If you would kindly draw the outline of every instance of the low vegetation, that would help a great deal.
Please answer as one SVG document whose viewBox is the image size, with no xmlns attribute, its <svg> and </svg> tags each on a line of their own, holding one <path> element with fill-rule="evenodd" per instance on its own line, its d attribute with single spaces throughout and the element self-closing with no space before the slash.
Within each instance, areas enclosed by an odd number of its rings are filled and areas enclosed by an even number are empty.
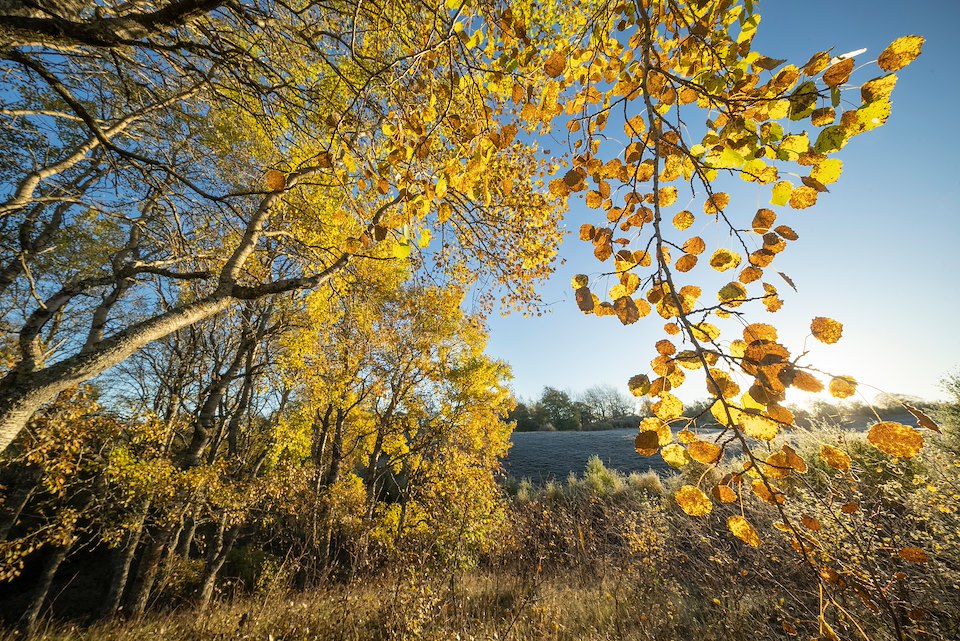
<svg viewBox="0 0 960 641">
<path fill-rule="evenodd" d="M 740 460 L 712 469 L 691 462 L 676 476 L 663 478 L 653 473 L 622 475 L 593 458 L 582 475 L 538 487 L 515 483 L 500 501 L 501 515 L 482 537 L 445 546 L 421 538 L 379 548 L 376 558 L 346 574 L 303 585 L 301 561 L 243 545 L 226 561 L 215 607 L 201 610 L 190 604 L 199 576 L 187 563 L 148 615 L 71 628 L 62 619 L 39 626 L 39 639 L 137 639 L 149 636 L 176 639 L 753 639 L 953 639 L 960 633 L 960 433 L 955 404 L 943 407 L 943 433 L 930 438 L 919 457 L 891 459 L 869 444 L 864 435 L 826 424 L 791 434 L 792 447 L 812 465 L 784 482 L 783 512 L 747 493 L 735 503 L 719 503 L 708 517 L 693 519 L 679 508 L 673 496 L 679 487 L 743 468 Z M 742 515 L 754 526 L 759 546 L 731 537 L 727 520 Z M 826 442 L 849 456 L 849 471 L 832 468 L 819 451 Z M 463 523 L 449 522 L 434 532 L 449 536 Z"/>
</svg>

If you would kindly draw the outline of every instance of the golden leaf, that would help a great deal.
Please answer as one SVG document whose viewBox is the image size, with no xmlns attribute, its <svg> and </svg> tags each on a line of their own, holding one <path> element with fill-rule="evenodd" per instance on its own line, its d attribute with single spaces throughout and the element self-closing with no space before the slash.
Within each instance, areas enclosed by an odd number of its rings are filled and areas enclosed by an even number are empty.
<svg viewBox="0 0 960 641">
<path fill-rule="evenodd" d="M 815 189 L 806 185 L 801 185 L 792 190 L 789 200 L 789 206 L 795 209 L 803 209 L 808 208 L 816 204 L 818 195 L 818 191 Z"/>
<path fill-rule="evenodd" d="M 848 58 L 833 65 L 824 71 L 823 78 L 824 82 L 829 86 L 838 86 L 846 83 L 849 79 L 850 75 L 854 68 L 855 62 L 853 58 Z"/>
<path fill-rule="evenodd" d="M 920 432 L 913 428 L 896 422 L 881 422 L 872 426 L 868 432 L 867 439 L 873 446 L 891 456 L 905 458 L 911 458 L 917 455 L 924 445 L 924 440 Z"/>
<path fill-rule="evenodd" d="M 908 65 L 920 55 L 924 39 L 922 36 L 911 35 L 899 38 L 889 45 L 879 56 L 877 62 L 878 66 L 885 71 L 896 71 Z"/>
<path fill-rule="evenodd" d="M 846 472 L 850 470 L 851 464 L 851 460 L 848 454 L 842 450 L 829 445 L 824 444 L 820 446 L 820 454 L 827 465 L 835 469 Z"/>
<path fill-rule="evenodd" d="M 547 75 L 552 78 L 556 78 L 562 75 L 566 68 L 567 61 L 565 56 L 559 51 L 554 51 L 544 63 L 544 70 Z"/>
<path fill-rule="evenodd" d="M 827 344 L 832 344 L 838 342 L 841 337 L 843 327 L 841 323 L 825 317 L 817 317 L 812 320 L 810 328 L 812 335 L 818 340 Z"/>
<path fill-rule="evenodd" d="M 690 227 L 695 221 L 694 215 L 689 210 L 683 210 L 675 215 L 673 219 L 673 224 L 678 230 L 683 231 Z"/>
<path fill-rule="evenodd" d="M 740 427 L 746 435 L 756 439 L 769 441 L 775 438 L 778 432 L 778 424 L 765 416 L 743 413 L 739 417 L 738 423 Z"/>
<path fill-rule="evenodd" d="M 696 236 L 687 240 L 682 246 L 682 250 L 687 253 L 697 255 L 702 253 L 706 248 L 706 244 L 702 238 Z"/>
<path fill-rule="evenodd" d="M 690 458 L 706 465 L 711 465 L 719 461 L 722 453 L 722 448 L 713 443 L 698 440 L 689 444 L 688 449 Z"/>
<path fill-rule="evenodd" d="M 728 194 L 722 192 L 718 192 L 710 196 L 704 204 L 704 212 L 708 214 L 716 214 L 725 209 L 729 205 L 730 199 Z"/>
<path fill-rule="evenodd" d="M 825 52 L 819 52 L 813 55 L 804 66 L 803 69 L 804 74 L 811 76 L 818 74 L 824 69 L 825 69 L 831 59 L 831 56 L 829 52 L 823 51 Z"/>
<path fill-rule="evenodd" d="M 684 429 L 677 433 L 677 440 L 681 443 L 685 445 L 689 445 L 697 440 L 697 439 L 694 433 L 687 429 Z"/>
<path fill-rule="evenodd" d="M 814 376 L 804 371 L 797 370 L 794 374 L 792 382 L 793 386 L 801 390 L 812 393 L 818 393 L 824 389 L 823 383 Z"/>
<path fill-rule="evenodd" d="M 744 340 L 747 344 L 762 341 L 777 341 L 777 331 L 775 327 L 767 324 L 757 323 L 753 323 L 743 329 Z"/>
<path fill-rule="evenodd" d="M 929 559 L 928 554 L 922 549 L 915 547 L 906 547 L 898 551 L 899 556 L 905 560 L 912 563 L 921 564 L 926 563 Z"/>
<path fill-rule="evenodd" d="M 737 495 L 728 485 L 723 484 L 713 487 L 712 493 L 716 499 L 722 503 L 734 503 L 737 499 Z"/>
<path fill-rule="evenodd" d="M 704 516 L 708 514 L 712 511 L 712 504 L 707 496 L 699 488 L 689 485 L 683 485 L 675 494 L 675 499 L 677 503 L 685 513 L 691 516 Z"/>
<path fill-rule="evenodd" d="M 752 485 L 752 488 L 755 494 L 764 501 L 773 505 L 782 504 L 785 502 L 784 495 L 775 486 L 771 486 L 773 491 L 761 480 L 755 480 Z"/>
<path fill-rule="evenodd" d="M 651 409 L 656 417 L 664 421 L 679 417 L 682 413 L 683 409 L 683 404 L 678 398 L 668 393 L 660 395 L 660 400 L 652 405 Z"/>
<path fill-rule="evenodd" d="M 698 259 L 695 255 L 686 254 L 678 259 L 675 264 L 676 269 L 680 272 L 688 272 L 696 266 Z"/>
<path fill-rule="evenodd" d="M 676 202 L 678 195 L 677 187 L 671 186 L 660 188 L 658 195 L 658 200 L 661 207 L 669 206 Z"/>
<path fill-rule="evenodd" d="M 793 241 L 798 240 L 799 236 L 791 227 L 785 225 L 781 225 L 776 227 L 774 231 L 775 233 L 788 240 Z"/>
<path fill-rule="evenodd" d="M 843 376 L 845 377 L 836 377 L 832 378 L 829 384 L 829 390 L 832 396 L 842 399 L 847 398 L 856 393 L 856 381 L 851 377 Z"/>
<path fill-rule="evenodd" d="M 587 193 L 585 201 L 586 206 L 592 209 L 599 208 L 601 204 L 603 199 L 599 192 L 595 191 L 591 191 Z"/>
<path fill-rule="evenodd" d="M 741 255 L 728 249 L 721 248 L 716 250 L 711 257 L 710 264 L 715 270 L 722 272 L 737 267 L 741 262 Z"/>
<path fill-rule="evenodd" d="M 822 527 L 821 523 L 815 518 L 808 515 L 803 515 L 801 518 L 801 522 L 803 526 L 812 531 L 820 531 Z"/>
<path fill-rule="evenodd" d="M 861 97 L 864 103 L 870 103 L 880 99 L 889 98 L 897 81 L 897 74 L 890 74 L 868 81 L 861 86 Z"/>
<path fill-rule="evenodd" d="M 769 209 L 762 208 L 757 211 L 752 222 L 752 228 L 755 233 L 762 235 L 769 232 L 776 218 L 776 213 Z"/>
<path fill-rule="evenodd" d="M 690 457 L 684 447 L 675 443 L 666 446 L 661 449 L 661 456 L 666 463 L 672 467 L 678 469 L 689 463 Z"/>
<path fill-rule="evenodd" d="M 727 520 L 727 525 L 729 530 L 739 539 L 745 543 L 753 547 L 758 547 L 761 542 L 755 530 L 752 526 L 743 516 L 737 515 L 732 515 Z"/>
<path fill-rule="evenodd" d="M 836 116 L 835 111 L 832 107 L 825 107 L 814 110 L 811 115 L 811 123 L 816 126 L 824 126 L 832 124 L 835 120 Z"/>
</svg>

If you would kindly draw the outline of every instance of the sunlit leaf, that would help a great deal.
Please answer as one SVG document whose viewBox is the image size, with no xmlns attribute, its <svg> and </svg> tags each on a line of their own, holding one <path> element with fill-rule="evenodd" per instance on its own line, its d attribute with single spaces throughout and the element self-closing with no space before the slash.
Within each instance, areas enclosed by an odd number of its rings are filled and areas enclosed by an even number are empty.
<svg viewBox="0 0 960 641">
<path fill-rule="evenodd" d="M 708 497 L 698 488 L 690 485 L 683 485 L 675 494 L 675 499 L 677 503 L 685 513 L 691 516 L 704 516 L 708 514 L 712 511 L 712 504 Z"/>
<path fill-rule="evenodd" d="M 722 449 L 717 445 L 713 443 L 698 440 L 689 444 L 688 449 L 690 458 L 706 465 L 711 465 L 719 461 L 722 454 Z"/>
<path fill-rule="evenodd" d="M 782 181 L 775 184 L 772 191 L 771 204 L 778 206 L 782 206 L 787 204 L 790 201 L 793 190 L 793 185 L 788 181 Z"/>
<path fill-rule="evenodd" d="M 844 376 L 842 377 L 833 377 L 829 384 L 829 390 L 832 396 L 842 399 L 847 398 L 856 393 L 856 381 L 851 377 Z"/>
<path fill-rule="evenodd" d="M 878 66 L 885 71 L 896 71 L 908 65 L 920 55 L 924 39 L 923 37 L 914 35 L 900 37 L 890 44 L 880 55 L 877 60 Z"/>
<path fill-rule="evenodd" d="M 881 422 L 872 426 L 867 435 L 867 440 L 876 448 L 891 456 L 903 458 L 911 458 L 919 454 L 924 444 L 923 436 L 914 428 L 895 422 Z"/>
<path fill-rule="evenodd" d="M 552 78 L 556 78 L 562 75 L 566 69 L 567 61 L 566 57 L 560 51 L 554 51 L 547 59 L 544 63 L 544 70 L 547 75 Z"/>
<path fill-rule="evenodd" d="M 753 527 L 743 516 L 738 515 L 728 516 L 727 523 L 728 529 L 739 539 L 745 543 L 753 547 L 757 547 L 762 544 L 757 533 Z"/>
<path fill-rule="evenodd" d="M 855 62 L 853 58 L 849 58 L 836 63 L 825 70 L 822 77 L 824 82 L 829 86 L 836 86 L 841 85 L 847 82 L 855 66 Z"/>
<path fill-rule="evenodd" d="M 729 205 L 730 199 L 728 194 L 719 191 L 708 198 L 704 205 L 704 212 L 708 214 L 716 214 L 725 209 Z"/>
<path fill-rule="evenodd" d="M 744 413 L 740 415 L 738 422 L 740 427 L 746 435 L 756 439 L 769 441 L 775 438 L 778 433 L 779 427 L 777 423 L 764 416 Z"/>
<path fill-rule="evenodd" d="M 660 452 L 663 459 L 670 466 L 678 469 L 689 463 L 691 458 L 687 451 L 682 445 L 674 443 L 663 447 Z"/>
<path fill-rule="evenodd" d="M 820 446 L 820 454 L 824 461 L 831 467 L 838 470 L 846 472 L 850 470 L 851 464 L 851 460 L 848 454 L 842 450 L 829 445 L 824 444 Z"/>
<path fill-rule="evenodd" d="M 679 417 L 683 410 L 683 404 L 678 398 L 670 394 L 666 393 L 661 395 L 659 400 L 651 406 L 651 409 L 656 416 L 664 421 Z"/>
<path fill-rule="evenodd" d="M 721 248 L 716 250 L 711 257 L 710 264 L 714 269 L 721 272 L 736 268 L 741 262 L 741 255 L 728 249 Z"/>
<path fill-rule="evenodd" d="M 815 189 L 806 185 L 800 185 L 792 190 L 789 200 L 789 206 L 795 209 L 803 209 L 808 208 L 816 204 L 818 195 L 818 191 Z"/>
<path fill-rule="evenodd" d="M 730 486 L 721 483 L 713 488 L 712 493 L 717 500 L 722 503 L 731 503 L 736 502 L 737 498 L 736 494 Z"/>
<path fill-rule="evenodd" d="M 840 340 L 843 328 L 842 324 L 834 320 L 824 317 L 817 317 L 812 320 L 810 328 L 812 335 L 818 340 L 824 343 L 831 344 L 838 342 Z"/>
<path fill-rule="evenodd" d="M 907 403 L 902 403 L 903 407 L 917 420 L 919 426 L 939 433 L 941 431 L 937 423 L 921 410 Z"/>
</svg>

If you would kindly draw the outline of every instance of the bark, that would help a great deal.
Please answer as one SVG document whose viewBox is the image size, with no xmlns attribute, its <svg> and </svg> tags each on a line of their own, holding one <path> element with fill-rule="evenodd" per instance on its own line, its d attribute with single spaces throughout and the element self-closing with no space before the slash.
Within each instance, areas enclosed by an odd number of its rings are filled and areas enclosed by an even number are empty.
<svg viewBox="0 0 960 641">
<path fill-rule="evenodd" d="M 122 546 L 113 551 L 111 562 L 111 581 L 101 609 L 100 615 L 101 619 L 109 619 L 115 616 L 120 607 L 123 595 L 129 581 L 130 572 L 141 537 L 150 502 L 146 500 L 141 507 L 137 526 L 126 535 Z"/>
<path fill-rule="evenodd" d="M 5 450 L 25 426 L 34 412 L 62 391 L 79 384 L 116 365 L 150 342 L 219 312 L 230 306 L 234 299 L 228 295 L 214 294 L 191 304 L 187 304 L 136 325 L 102 342 L 97 349 L 78 354 L 39 370 L 31 371 L 15 368 L 0 380 L 0 451 Z"/>
<path fill-rule="evenodd" d="M 174 530 L 174 526 L 168 526 L 159 532 L 157 537 L 148 543 L 141 555 L 137 565 L 137 574 L 129 595 L 129 612 L 136 617 L 142 616 L 146 609 L 157 577 L 163 552 Z"/>
<path fill-rule="evenodd" d="M 234 544 L 239 532 L 239 526 L 227 526 L 227 515 L 223 514 L 214 535 L 214 539 L 210 543 L 201 583 L 197 606 L 200 611 L 204 611 L 212 599 L 217 578 L 222 567 Z"/>
<path fill-rule="evenodd" d="M 36 626 L 37 620 L 41 612 L 56 573 L 70 549 L 70 545 L 61 545 L 53 548 L 45 563 L 43 571 L 33 591 L 30 604 L 17 625 L 26 638 L 31 636 Z"/>
</svg>

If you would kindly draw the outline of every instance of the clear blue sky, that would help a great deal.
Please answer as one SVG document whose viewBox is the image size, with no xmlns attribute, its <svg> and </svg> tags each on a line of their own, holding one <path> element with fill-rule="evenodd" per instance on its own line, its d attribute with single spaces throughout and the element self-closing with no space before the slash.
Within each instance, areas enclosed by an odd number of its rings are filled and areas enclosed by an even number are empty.
<svg viewBox="0 0 960 641">
<path fill-rule="evenodd" d="M 813 345 L 809 362 L 833 373 L 852 375 L 860 381 L 867 401 L 879 390 L 931 399 L 944 398 L 939 379 L 960 369 L 960 163 L 956 158 L 960 145 L 960 1 L 845 0 L 792 2 L 768 0 L 758 3 L 762 19 L 753 47 L 762 54 L 802 64 L 815 52 L 831 48 L 838 54 L 862 48 L 869 50 L 857 58 L 858 66 L 875 58 L 897 36 L 915 34 L 926 37 L 922 57 L 901 72 L 893 96 L 893 114 L 884 126 L 855 138 L 836 156 L 845 162 L 842 177 L 814 208 L 802 211 L 782 210 L 779 219 L 799 232 L 800 239 L 778 258 L 778 269 L 791 275 L 800 292 L 780 288 L 786 306 L 774 316 L 756 309 L 751 320 L 777 324 L 782 341 L 795 352 L 802 349 L 812 316 L 828 316 L 844 323 L 843 340 L 832 346 Z M 566 222 L 569 234 L 561 254 L 567 261 L 541 290 L 550 312 L 539 318 L 492 317 L 489 353 L 512 364 L 515 392 L 522 398 L 536 398 L 545 385 L 577 392 L 598 383 L 610 383 L 626 391 L 626 380 L 635 373 L 648 373 L 654 342 L 662 337 L 662 320 L 656 313 L 626 328 L 613 317 L 584 316 L 576 309 L 569 283 L 574 274 L 599 270 L 590 246 L 575 237 L 580 225 L 598 219 L 575 198 Z M 691 381 L 677 393 L 685 401 L 707 396 L 700 382 Z"/>
</svg>

